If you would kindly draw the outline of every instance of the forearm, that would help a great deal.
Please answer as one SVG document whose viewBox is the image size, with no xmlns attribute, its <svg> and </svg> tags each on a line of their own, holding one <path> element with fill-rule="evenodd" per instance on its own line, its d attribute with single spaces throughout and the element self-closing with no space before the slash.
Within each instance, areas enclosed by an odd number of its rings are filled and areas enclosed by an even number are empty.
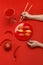
<svg viewBox="0 0 43 65">
<path fill-rule="evenodd" d="M 31 16 L 27 16 L 27 18 L 34 20 L 36 20 L 43 21 L 43 15 L 29 15 Z"/>
<path fill-rule="evenodd" d="M 43 48 L 43 44 L 41 43 L 39 43 L 39 47 Z"/>
</svg>

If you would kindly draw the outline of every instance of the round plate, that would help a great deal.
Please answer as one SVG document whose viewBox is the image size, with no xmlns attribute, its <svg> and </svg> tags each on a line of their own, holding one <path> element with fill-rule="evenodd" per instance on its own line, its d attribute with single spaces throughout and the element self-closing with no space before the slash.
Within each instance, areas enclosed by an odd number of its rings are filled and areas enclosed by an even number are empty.
<svg viewBox="0 0 43 65">
<path fill-rule="evenodd" d="M 18 40 L 25 41 L 29 40 L 32 36 L 33 32 L 32 26 L 25 22 L 24 22 L 20 24 L 15 28 L 15 36 Z"/>
</svg>

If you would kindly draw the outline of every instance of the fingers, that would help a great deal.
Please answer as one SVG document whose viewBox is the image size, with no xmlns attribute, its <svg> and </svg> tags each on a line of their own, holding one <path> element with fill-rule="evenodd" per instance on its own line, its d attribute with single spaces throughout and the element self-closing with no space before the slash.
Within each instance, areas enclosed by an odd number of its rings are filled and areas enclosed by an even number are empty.
<svg viewBox="0 0 43 65">
<path fill-rule="evenodd" d="M 32 47 L 35 46 L 35 41 L 33 40 L 29 40 L 27 43 L 28 45 Z"/>
<path fill-rule="evenodd" d="M 25 16 L 26 14 L 26 12 L 22 12 L 21 16 Z"/>
<path fill-rule="evenodd" d="M 29 45 L 33 45 L 33 41 L 31 40 L 30 40 L 26 43 Z"/>
<path fill-rule="evenodd" d="M 31 46 L 32 45 L 34 45 L 28 42 L 26 43 Z"/>
<path fill-rule="evenodd" d="M 19 21 L 21 22 L 26 18 L 24 16 L 21 16 Z"/>
<path fill-rule="evenodd" d="M 32 41 L 34 40 L 29 40 L 30 43 L 34 42 Z"/>
<path fill-rule="evenodd" d="M 36 42 L 36 40 L 34 40 L 30 39 L 30 40 L 27 41 L 29 42 Z"/>
<path fill-rule="evenodd" d="M 36 43 L 39 41 L 33 40 L 29 40 L 29 42 Z"/>
<path fill-rule="evenodd" d="M 27 42 L 28 45 L 32 48 L 34 48 L 35 47 L 33 43 L 31 43 Z"/>
</svg>

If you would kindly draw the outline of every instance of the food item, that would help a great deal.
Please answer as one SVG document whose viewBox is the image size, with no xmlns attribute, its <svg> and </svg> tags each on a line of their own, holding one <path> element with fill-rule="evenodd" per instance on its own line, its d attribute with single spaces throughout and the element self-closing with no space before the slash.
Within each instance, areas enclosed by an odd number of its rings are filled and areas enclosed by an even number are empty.
<svg viewBox="0 0 43 65">
<path fill-rule="evenodd" d="M 26 30 L 27 33 L 31 32 L 31 30 Z"/>
<path fill-rule="evenodd" d="M 23 32 L 23 30 L 21 29 L 19 29 L 18 32 Z"/>
<path fill-rule="evenodd" d="M 18 40 L 25 41 L 29 40 L 32 36 L 33 33 L 32 26 L 31 26 L 27 23 L 24 22 L 20 24 L 15 28 L 15 36 Z"/>
<path fill-rule="evenodd" d="M 30 36 L 30 34 L 29 33 L 25 33 L 25 36 Z"/>
<path fill-rule="evenodd" d="M 5 42 L 4 44 L 4 48 L 6 51 L 10 51 L 12 46 L 10 42 Z"/>
</svg>

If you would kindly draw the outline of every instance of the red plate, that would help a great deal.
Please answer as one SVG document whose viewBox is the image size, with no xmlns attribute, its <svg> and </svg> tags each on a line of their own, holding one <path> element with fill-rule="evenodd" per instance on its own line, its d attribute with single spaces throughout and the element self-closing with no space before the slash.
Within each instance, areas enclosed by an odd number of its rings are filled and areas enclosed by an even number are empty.
<svg viewBox="0 0 43 65">
<path fill-rule="evenodd" d="M 24 23 L 24 22 L 20 24 L 15 28 L 15 36 L 18 40 L 25 41 L 29 40 L 32 36 L 33 33 L 32 26 L 27 23 Z"/>
</svg>

